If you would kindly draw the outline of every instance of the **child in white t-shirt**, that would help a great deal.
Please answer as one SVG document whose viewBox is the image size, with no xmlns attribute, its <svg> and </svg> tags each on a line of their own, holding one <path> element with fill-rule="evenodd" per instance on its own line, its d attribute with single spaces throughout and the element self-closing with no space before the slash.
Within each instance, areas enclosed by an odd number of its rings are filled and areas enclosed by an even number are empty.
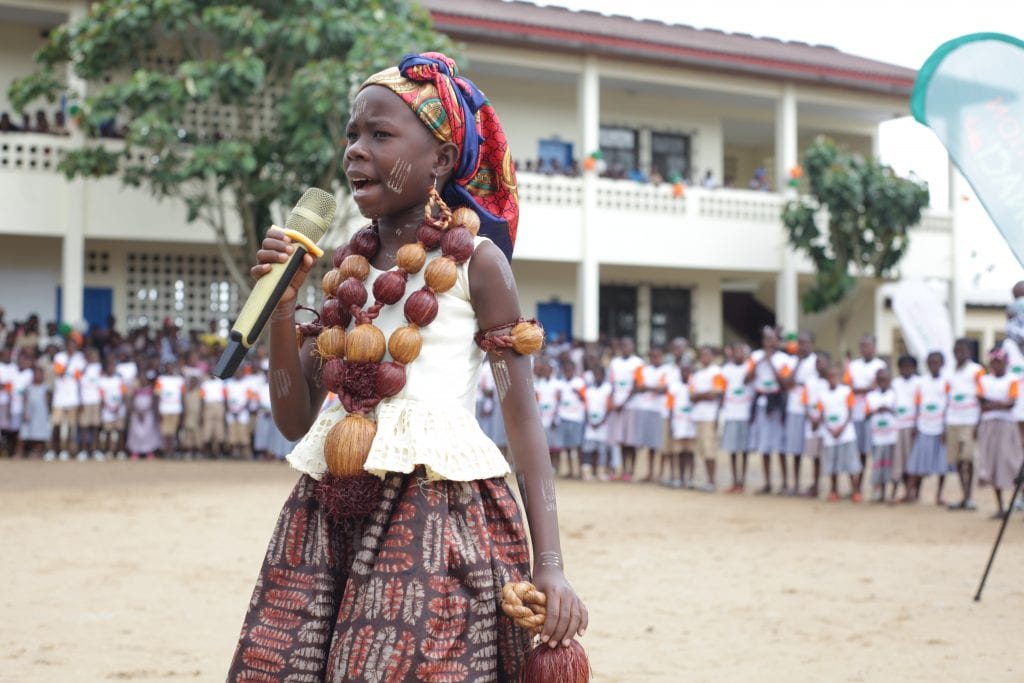
<svg viewBox="0 0 1024 683">
<path fill-rule="evenodd" d="M 721 440 L 721 449 L 730 455 L 732 478 L 732 486 L 728 492 L 736 494 L 744 492 L 745 480 L 748 463 L 749 431 L 755 395 L 752 382 L 748 380 L 748 361 L 751 348 L 743 343 L 737 342 L 731 345 L 731 360 L 721 367 L 721 376 L 724 382 L 721 415 L 724 423 Z"/>
<path fill-rule="evenodd" d="M 562 452 L 567 456 L 570 475 L 574 477 L 583 476 L 580 460 L 580 451 L 583 444 L 586 415 L 585 395 L 586 391 L 584 380 L 576 374 L 576 364 L 566 355 L 561 361 L 562 378 L 556 381 L 558 385 L 557 427 L 557 452 L 553 457 L 560 461 Z"/>
<path fill-rule="evenodd" d="M 892 380 L 892 388 L 896 396 L 895 418 L 897 429 L 897 439 L 893 453 L 891 469 L 891 480 L 894 486 L 894 493 L 901 483 L 905 492 L 899 502 L 909 502 L 908 476 L 906 469 L 912 450 L 916 430 L 917 408 L 916 398 L 920 387 L 920 378 L 917 372 L 917 361 L 913 356 L 905 355 L 898 358 L 897 365 L 899 375 Z"/>
<path fill-rule="evenodd" d="M 671 486 L 678 488 L 694 484 L 694 456 L 697 432 L 692 413 L 693 409 L 688 382 L 691 374 L 689 366 L 684 365 L 679 368 L 679 378 L 671 381 L 668 387 L 668 398 L 671 441 L 667 450 L 670 454 Z"/>
<path fill-rule="evenodd" d="M 82 372 L 79 382 L 79 388 L 81 405 L 78 416 L 79 452 L 76 458 L 81 461 L 87 460 L 91 452 L 95 460 L 103 460 L 106 456 L 98 449 L 98 435 L 101 425 L 101 392 L 99 388 L 99 383 L 103 373 L 98 350 L 94 348 L 90 348 L 85 351 L 86 364 Z"/>
<path fill-rule="evenodd" d="M 946 475 L 950 470 L 944 441 L 945 423 L 948 395 L 948 382 L 944 371 L 944 355 L 936 350 L 928 354 L 926 363 L 929 373 L 921 378 L 916 397 L 917 412 L 916 435 L 907 467 L 909 496 L 913 502 L 919 499 L 921 483 L 925 476 L 934 475 L 938 477 L 936 505 L 945 506 L 942 494 Z"/>
<path fill-rule="evenodd" d="M 586 481 L 588 474 L 588 467 L 592 467 L 598 480 L 608 481 L 613 473 L 610 457 L 611 450 L 608 441 L 608 433 L 607 420 L 612 408 L 612 386 L 606 379 L 604 368 L 598 365 L 591 370 L 592 380 L 587 386 L 585 395 L 586 421 L 582 451 L 582 459 L 584 463 L 583 477 Z"/>
<path fill-rule="evenodd" d="M 157 378 L 155 388 L 158 398 L 158 410 L 160 418 L 160 432 L 163 440 L 165 457 L 169 457 L 179 451 L 178 433 L 184 411 L 184 396 L 186 388 L 186 382 L 184 377 L 173 364 L 165 364 L 163 373 Z"/>
<path fill-rule="evenodd" d="M 849 474 L 852 493 L 851 498 L 853 502 L 860 502 L 861 498 L 859 478 L 862 470 L 857 450 L 857 439 L 852 420 L 855 397 L 850 386 L 840 383 L 840 368 L 833 366 L 828 371 L 826 378 L 828 386 L 818 398 L 818 409 L 822 417 L 823 433 L 823 472 L 830 477 L 830 492 L 827 500 L 834 502 L 839 500 L 838 485 L 838 474 Z"/>
<path fill-rule="evenodd" d="M 54 460 L 57 456 L 61 460 L 69 460 L 70 450 L 76 440 L 78 424 L 78 414 L 81 403 L 79 389 L 79 381 L 87 363 L 75 340 L 69 338 L 67 342 L 67 350 L 57 352 L 53 359 L 54 384 L 52 393 L 51 418 L 53 428 L 50 443 L 50 448 L 44 456 L 45 460 Z"/>
<path fill-rule="evenodd" d="M 127 407 L 126 402 L 127 386 L 120 374 L 116 372 L 116 366 L 113 360 L 108 358 L 104 365 L 103 372 L 98 383 L 101 399 L 101 426 L 98 443 L 105 444 L 101 449 L 107 458 L 117 456 L 121 460 L 127 457 L 125 448 Z"/>
<path fill-rule="evenodd" d="M 865 414 L 868 418 L 871 432 L 873 501 L 879 503 L 886 501 L 886 486 L 892 479 L 891 471 L 894 453 L 898 437 L 898 428 L 896 417 L 897 396 L 891 385 L 892 381 L 891 374 L 887 368 L 883 368 L 878 371 L 876 378 L 876 388 L 865 395 Z M 896 484 L 893 484 L 890 500 L 895 500 Z"/>
<path fill-rule="evenodd" d="M 223 455 L 225 436 L 226 391 L 224 381 L 216 377 L 207 377 L 200 386 L 200 394 L 202 401 L 202 422 L 201 441 L 204 445 L 210 458 Z"/>
<path fill-rule="evenodd" d="M 559 436 L 556 428 L 559 399 L 559 383 L 552 377 L 553 371 L 549 362 L 543 358 L 535 358 L 534 367 L 534 389 L 541 421 L 546 435 L 549 452 L 554 470 L 557 475 L 560 471 L 560 461 L 558 457 L 560 450 Z"/>
</svg>

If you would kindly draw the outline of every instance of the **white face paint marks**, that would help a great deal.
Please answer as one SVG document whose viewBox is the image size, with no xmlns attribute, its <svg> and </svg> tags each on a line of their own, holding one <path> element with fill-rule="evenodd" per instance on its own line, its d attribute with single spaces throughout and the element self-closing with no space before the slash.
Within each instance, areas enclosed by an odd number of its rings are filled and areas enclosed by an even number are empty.
<svg viewBox="0 0 1024 683">
<path fill-rule="evenodd" d="M 271 392 L 273 397 L 278 399 L 285 398 L 289 395 L 292 384 L 291 378 L 286 370 L 282 369 L 272 371 L 269 375 Z"/>
<path fill-rule="evenodd" d="M 412 166 L 411 162 L 401 158 L 399 158 L 396 162 L 384 183 L 389 190 L 396 194 L 401 194 L 404 190 L 407 183 Z"/>
<path fill-rule="evenodd" d="M 506 361 L 502 357 L 495 360 L 491 360 L 491 367 L 496 389 L 499 397 L 499 401 L 503 402 L 511 387 L 511 379 L 509 369 Z"/>
</svg>

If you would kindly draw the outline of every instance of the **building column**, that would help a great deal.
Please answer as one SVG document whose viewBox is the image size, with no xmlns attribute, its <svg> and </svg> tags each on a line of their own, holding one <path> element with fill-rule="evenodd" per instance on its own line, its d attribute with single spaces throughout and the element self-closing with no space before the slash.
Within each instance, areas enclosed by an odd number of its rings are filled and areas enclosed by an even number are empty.
<svg viewBox="0 0 1024 683">
<path fill-rule="evenodd" d="M 962 243 L 962 233 L 960 217 L 959 202 L 960 191 L 959 187 L 960 177 L 958 171 L 951 160 L 948 163 L 948 199 L 951 222 L 950 234 L 951 246 L 951 273 L 949 302 L 952 330 L 955 338 L 963 337 L 966 329 L 965 316 L 966 311 L 965 284 L 970 276 L 965 272 L 968 261 L 964 256 L 970 249 L 964 250 Z"/>
<path fill-rule="evenodd" d="M 794 188 L 789 187 L 790 171 L 798 162 L 798 134 L 796 89 L 791 83 L 784 83 L 776 106 L 775 171 L 777 191 L 781 193 L 786 201 L 796 198 L 797 193 Z M 798 327 L 798 285 L 796 269 L 796 255 L 788 243 L 784 228 L 780 223 L 781 248 L 780 269 L 776 283 L 776 324 L 782 327 L 784 332 L 796 331 Z"/>
<path fill-rule="evenodd" d="M 580 308 L 581 336 L 584 341 L 596 342 L 599 335 L 599 298 L 600 294 L 599 265 L 596 254 L 596 242 L 592 228 L 597 218 L 597 173 L 593 170 L 583 172 L 581 251 L 581 258 L 578 270 L 578 304 Z M 578 85 L 580 121 L 582 136 L 582 159 L 599 149 L 599 135 L 600 85 L 597 59 L 591 54 L 584 58 L 583 68 Z"/>
<path fill-rule="evenodd" d="M 696 283 L 691 299 L 693 307 L 692 319 L 693 323 L 690 336 L 691 345 L 695 348 L 708 344 L 718 346 L 724 343 L 721 279 L 713 275 L 703 275 Z"/>
<path fill-rule="evenodd" d="M 69 181 L 67 230 L 63 236 L 61 255 L 62 261 L 61 274 L 61 320 L 75 326 L 84 319 L 85 206 L 85 181 L 81 179 Z M 72 99 L 84 99 L 86 92 L 86 83 L 74 73 L 73 67 L 69 64 L 67 73 L 68 87 Z M 68 8 L 68 22 L 73 23 L 85 17 L 88 12 L 88 3 L 84 0 L 77 0 Z M 84 141 L 84 135 L 77 126 L 68 125 L 73 144 L 82 145 Z"/>
<path fill-rule="evenodd" d="M 71 181 L 68 193 L 68 228 L 62 239 L 61 319 L 74 326 L 84 319 L 84 261 L 85 257 L 84 242 L 84 181 L 80 179 Z"/>
</svg>

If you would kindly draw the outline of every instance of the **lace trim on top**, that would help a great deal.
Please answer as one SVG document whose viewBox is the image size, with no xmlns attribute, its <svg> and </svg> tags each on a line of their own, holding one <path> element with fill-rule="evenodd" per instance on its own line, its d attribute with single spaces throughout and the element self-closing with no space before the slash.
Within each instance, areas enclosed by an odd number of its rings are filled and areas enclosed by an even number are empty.
<svg viewBox="0 0 1024 683">
<path fill-rule="evenodd" d="M 428 403 L 402 399 L 392 399 L 379 405 L 376 412 L 377 430 L 364 470 L 382 478 L 389 472 L 411 473 L 418 465 L 423 465 L 430 480 L 470 481 L 504 476 L 510 472 L 508 464 L 498 448 L 481 430 L 474 416 L 456 402 Z M 319 480 L 326 471 L 323 448 L 327 432 L 347 414 L 341 406 L 335 406 L 321 413 L 312 427 L 286 458 L 292 467 Z"/>
</svg>

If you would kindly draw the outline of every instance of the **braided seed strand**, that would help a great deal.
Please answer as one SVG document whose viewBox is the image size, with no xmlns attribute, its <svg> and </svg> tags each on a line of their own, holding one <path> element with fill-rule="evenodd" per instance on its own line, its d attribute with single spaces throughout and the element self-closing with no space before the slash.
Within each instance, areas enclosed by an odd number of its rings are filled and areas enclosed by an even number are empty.
<svg viewBox="0 0 1024 683">
<path fill-rule="evenodd" d="M 546 596 L 535 587 L 531 582 L 508 582 L 502 590 L 501 608 L 505 614 L 514 620 L 517 625 L 535 634 L 539 634 L 542 630 L 546 615 Z"/>
</svg>

